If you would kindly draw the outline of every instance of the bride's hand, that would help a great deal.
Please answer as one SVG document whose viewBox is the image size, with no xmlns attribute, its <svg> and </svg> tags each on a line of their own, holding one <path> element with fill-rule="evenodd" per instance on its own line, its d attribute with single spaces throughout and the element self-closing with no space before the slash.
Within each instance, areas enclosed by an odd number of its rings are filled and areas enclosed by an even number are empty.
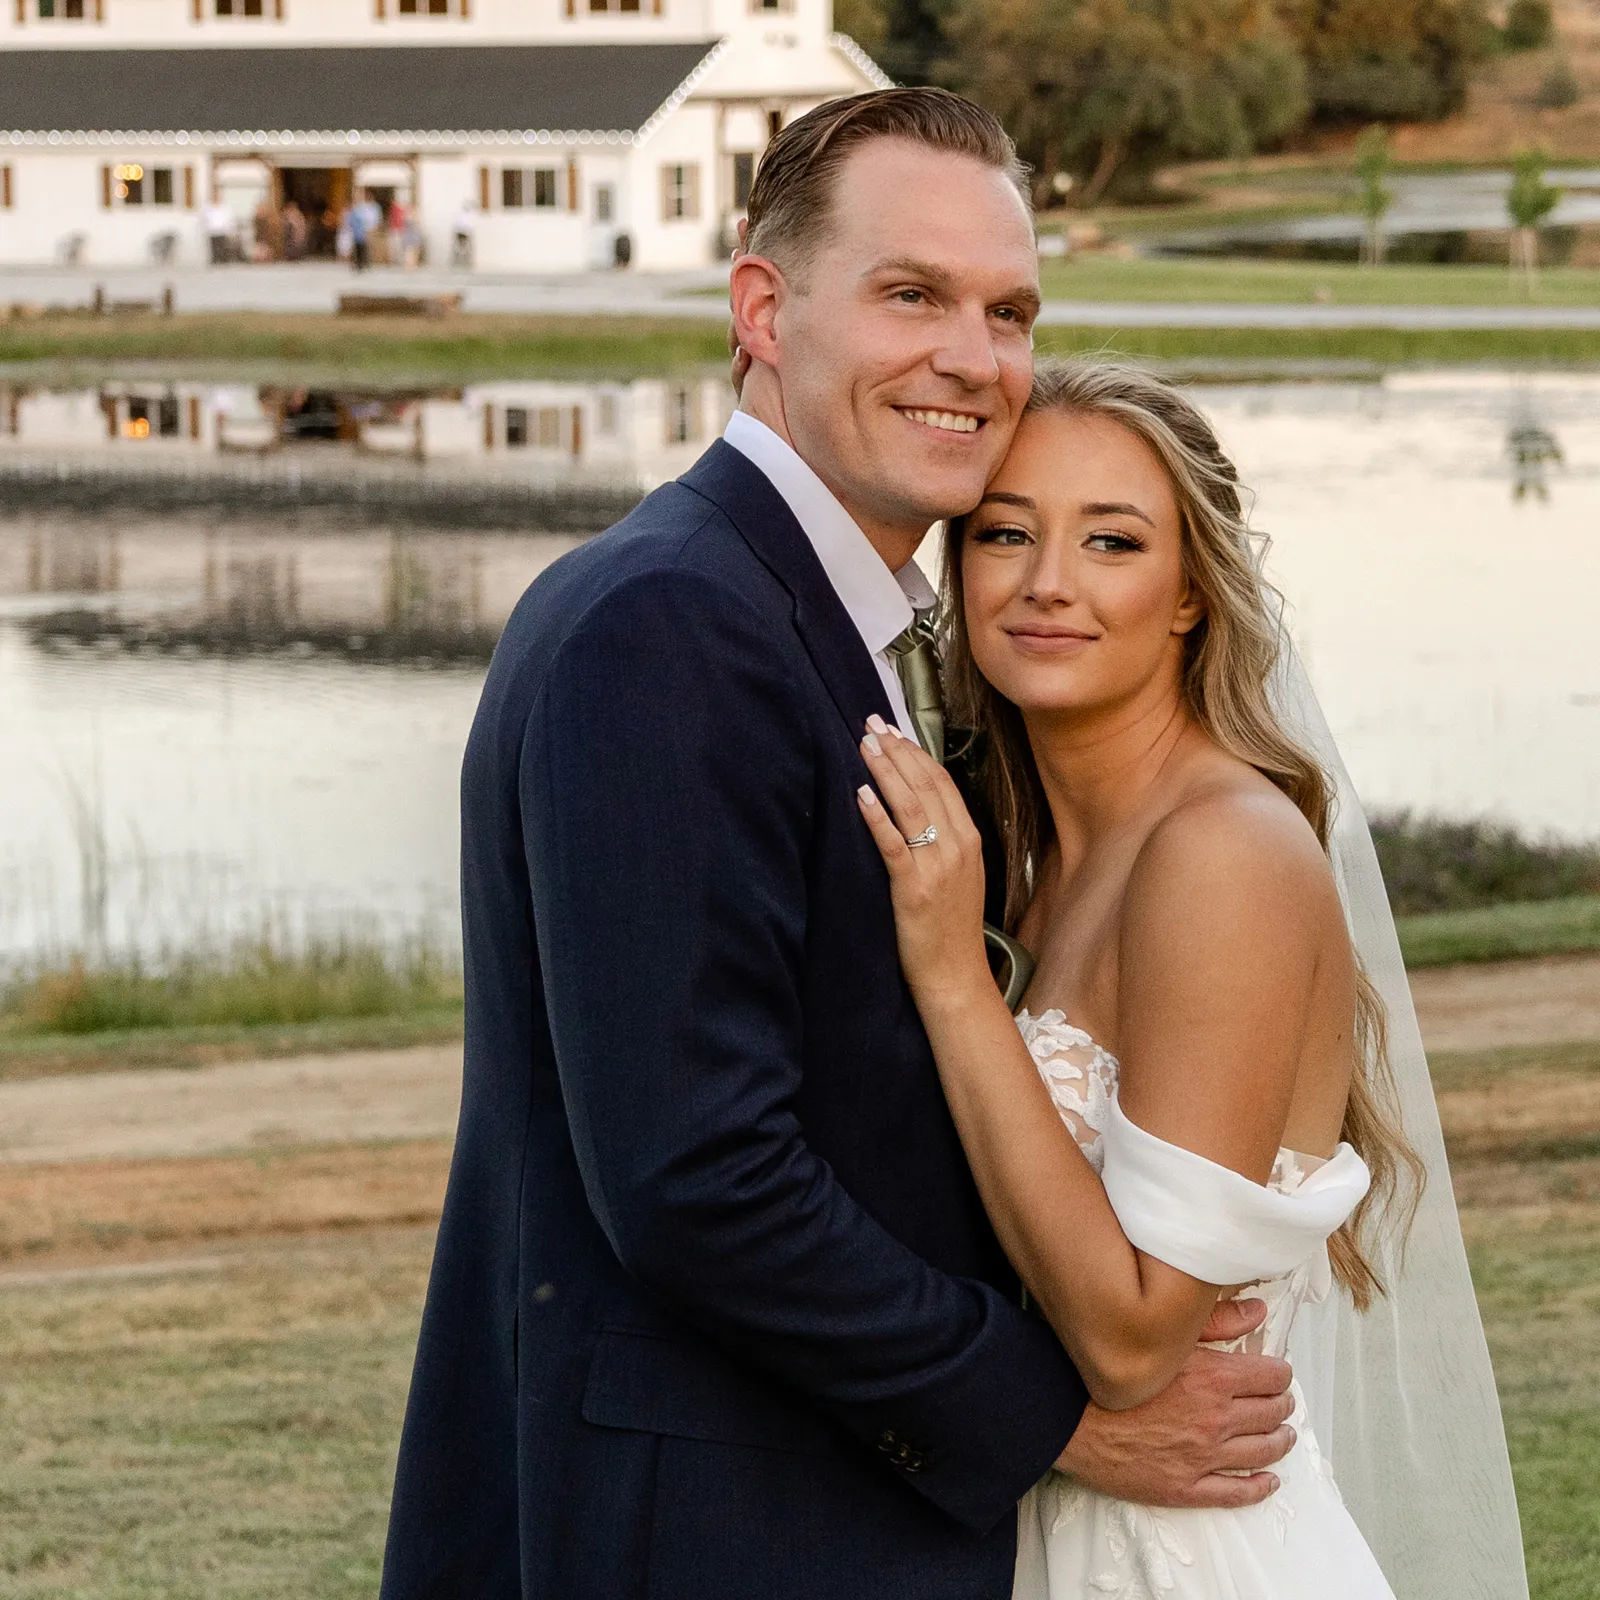
<svg viewBox="0 0 1600 1600">
<path fill-rule="evenodd" d="M 941 766 L 915 743 L 873 716 L 861 750 L 874 783 L 859 790 L 858 804 L 888 869 L 903 971 L 920 1005 L 935 999 L 954 1001 L 966 993 L 993 991 L 982 931 L 985 880 L 981 838 L 953 781 Z"/>
</svg>

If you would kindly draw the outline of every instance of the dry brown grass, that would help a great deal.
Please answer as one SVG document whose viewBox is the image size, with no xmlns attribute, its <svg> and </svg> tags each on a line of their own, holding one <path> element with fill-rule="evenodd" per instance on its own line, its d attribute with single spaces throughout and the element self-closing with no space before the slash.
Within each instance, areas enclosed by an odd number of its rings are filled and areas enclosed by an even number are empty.
<svg viewBox="0 0 1600 1600">
<path fill-rule="evenodd" d="M 434 1222 L 439 1215 L 451 1150 L 445 1139 L 193 1159 L 0 1166 L 0 1262 L 13 1268 L 126 1259 L 206 1241 Z"/>
</svg>

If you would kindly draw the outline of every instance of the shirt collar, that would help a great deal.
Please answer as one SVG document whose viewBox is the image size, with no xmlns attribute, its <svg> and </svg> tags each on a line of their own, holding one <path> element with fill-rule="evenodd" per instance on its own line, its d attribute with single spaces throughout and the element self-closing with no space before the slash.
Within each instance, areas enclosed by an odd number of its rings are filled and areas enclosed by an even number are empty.
<svg viewBox="0 0 1600 1600">
<path fill-rule="evenodd" d="M 858 525 L 809 465 L 773 430 L 748 413 L 734 411 L 723 438 L 768 477 L 795 516 L 862 639 L 873 654 L 879 654 L 912 623 L 914 611 L 932 608 L 938 597 L 915 560 L 892 574 Z"/>
</svg>

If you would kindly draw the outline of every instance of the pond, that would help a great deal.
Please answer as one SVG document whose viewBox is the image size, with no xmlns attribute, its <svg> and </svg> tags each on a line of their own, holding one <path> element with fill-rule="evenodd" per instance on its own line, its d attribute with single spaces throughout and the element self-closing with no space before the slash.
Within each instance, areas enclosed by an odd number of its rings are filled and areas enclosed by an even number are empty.
<svg viewBox="0 0 1600 1600">
<path fill-rule="evenodd" d="M 682 470 L 723 424 L 726 387 L 709 378 L 606 385 L 556 381 L 434 394 L 320 397 L 291 425 L 293 391 L 195 385 L 0 392 L 0 683 L 0 737 L 8 778 L 0 793 L 0 962 L 83 948 L 165 952 L 262 929 L 455 938 L 457 767 L 488 653 L 517 595 L 540 570 L 642 491 Z M 1399 372 L 1377 381 L 1214 384 L 1197 391 L 1257 494 L 1253 522 L 1272 537 L 1268 569 L 1290 600 L 1297 635 L 1367 806 L 1505 819 L 1533 833 L 1600 836 L 1600 652 L 1593 608 L 1600 583 L 1600 379 L 1593 375 Z"/>
</svg>

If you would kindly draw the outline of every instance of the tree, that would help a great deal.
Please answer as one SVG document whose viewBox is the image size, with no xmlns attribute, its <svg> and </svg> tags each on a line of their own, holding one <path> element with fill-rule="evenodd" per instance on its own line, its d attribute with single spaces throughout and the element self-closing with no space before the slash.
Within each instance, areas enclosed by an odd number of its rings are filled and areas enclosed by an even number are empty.
<svg viewBox="0 0 1600 1600">
<path fill-rule="evenodd" d="M 1355 171 L 1360 185 L 1360 205 L 1367 227 L 1363 248 L 1363 260 L 1370 265 L 1382 264 L 1385 248 L 1383 225 L 1384 219 L 1394 200 L 1393 192 L 1386 183 L 1392 160 L 1387 129 L 1375 123 L 1363 131 L 1356 143 Z"/>
<path fill-rule="evenodd" d="M 1440 119 L 1463 106 L 1472 62 L 1488 50 L 1495 32 L 1486 16 L 1482 0 L 1281 0 L 1280 14 L 1304 55 L 1315 116 L 1328 121 L 1390 122 Z"/>
<path fill-rule="evenodd" d="M 835 26 L 866 48 L 890 76 L 903 83 L 928 83 L 936 80 L 949 47 L 944 27 L 951 0 L 835 0 Z"/>
<path fill-rule="evenodd" d="M 999 114 L 1035 170 L 1040 202 L 1047 201 L 1056 173 L 1070 173 L 1079 205 L 1094 205 L 1113 188 L 1136 189 L 1157 166 L 1176 159 L 1241 156 L 1279 140 L 1303 119 L 1307 106 L 1300 56 L 1279 25 L 1270 0 L 956 0 L 946 28 L 952 49 L 945 77 Z"/>
<path fill-rule="evenodd" d="M 1517 248 L 1512 253 L 1512 268 L 1514 272 L 1520 254 L 1526 288 L 1531 294 L 1535 282 L 1538 260 L 1538 227 L 1561 200 L 1563 191 L 1546 183 L 1544 177 L 1546 158 L 1542 150 L 1533 149 L 1521 152 L 1514 158 L 1512 180 L 1507 193 L 1507 209 L 1516 230 L 1515 237 Z"/>
<path fill-rule="evenodd" d="M 1565 109 L 1578 103 L 1582 96 L 1582 89 L 1569 57 L 1563 52 L 1557 58 L 1540 84 L 1535 96 L 1535 105 L 1542 109 Z"/>
<path fill-rule="evenodd" d="M 1550 43 L 1554 35 L 1554 21 L 1550 0 L 1511 0 L 1501 34 L 1505 47 L 1514 52 L 1538 49 Z"/>
</svg>

